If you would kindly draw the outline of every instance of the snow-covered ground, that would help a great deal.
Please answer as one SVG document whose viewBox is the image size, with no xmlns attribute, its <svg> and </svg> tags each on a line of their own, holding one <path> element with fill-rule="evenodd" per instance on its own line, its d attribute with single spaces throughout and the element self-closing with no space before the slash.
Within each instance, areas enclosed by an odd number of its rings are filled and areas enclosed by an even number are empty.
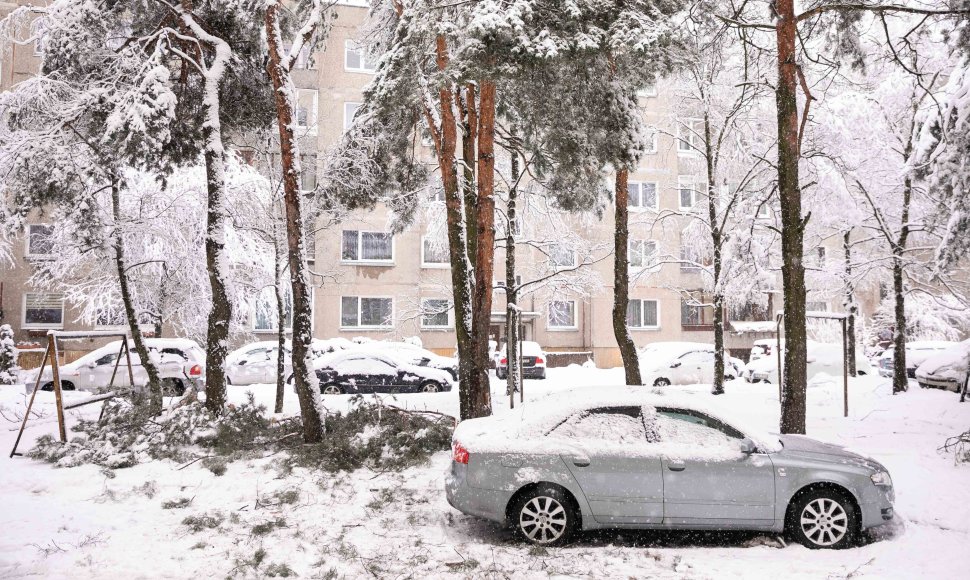
<svg viewBox="0 0 970 580">
<path fill-rule="evenodd" d="M 845 445 L 876 458 L 890 469 L 897 489 L 897 521 L 870 545 L 842 551 L 811 551 L 800 546 L 784 546 L 777 537 L 748 534 L 631 532 L 585 535 L 565 549 L 539 549 L 517 542 L 507 530 L 463 515 L 447 506 L 442 483 L 450 455 L 438 453 L 428 466 L 397 473 L 358 472 L 338 475 L 297 469 L 286 475 L 275 468 L 277 456 L 231 463 L 226 474 L 218 477 L 199 463 L 185 466 L 169 462 L 155 462 L 109 472 L 93 466 L 61 470 L 23 457 L 8 459 L 25 402 L 22 388 L 0 387 L 0 501 L 0 577 L 105 578 L 265 577 L 293 571 L 301 577 L 348 578 L 514 577 L 803 578 L 965 578 L 970 565 L 970 465 L 955 465 L 953 457 L 936 452 L 945 439 L 970 427 L 970 403 L 960 405 L 954 393 L 913 388 L 907 393 L 892 397 L 888 380 L 865 376 L 851 382 L 850 417 L 842 418 L 841 383 L 811 387 L 808 411 L 809 435 Z M 776 430 L 778 418 L 777 386 L 732 382 L 718 403 L 758 428 Z M 526 400 L 571 386 L 615 384 L 622 381 L 621 369 L 550 369 L 548 381 L 526 381 Z M 457 414 L 457 392 L 399 396 L 394 404 Z M 38 394 L 41 418 L 31 422 L 21 446 L 25 451 L 39 435 L 56 431 L 51 393 Z M 230 399 L 242 402 L 251 390 L 259 402 L 272 406 L 273 385 L 230 387 Z M 502 382 L 492 383 L 497 414 L 509 408 Z M 347 405 L 348 396 L 328 396 L 323 399 L 331 410 Z M 182 523 L 186 517 L 212 515 L 194 528 Z M 297 413 L 296 397 L 288 392 L 287 413 Z M 68 411 L 69 425 L 77 421 L 78 411 Z M 98 404 L 78 410 L 96 415 Z M 706 391 L 708 386 L 675 388 Z"/>
</svg>

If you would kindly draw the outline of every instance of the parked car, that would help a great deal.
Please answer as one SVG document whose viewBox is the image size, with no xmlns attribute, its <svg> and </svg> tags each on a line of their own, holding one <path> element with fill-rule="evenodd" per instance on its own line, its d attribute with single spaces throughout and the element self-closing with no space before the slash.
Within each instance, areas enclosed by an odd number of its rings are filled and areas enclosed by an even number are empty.
<svg viewBox="0 0 970 580">
<path fill-rule="evenodd" d="M 454 381 L 458 381 L 458 362 L 456 358 L 442 356 L 414 344 L 406 342 L 376 341 L 359 345 L 356 349 L 380 353 L 390 354 L 403 361 L 415 365 L 439 369 L 448 372 Z"/>
<path fill-rule="evenodd" d="M 59 366 L 59 373 L 62 390 L 81 390 L 94 392 L 108 387 L 114 372 L 113 386 L 143 389 L 148 383 L 148 376 L 135 349 L 133 341 L 129 344 L 134 384 L 130 380 L 125 356 L 118 364 L 117 360 L 121 349 L 121 341 L 113 341 L 84 355 L 72 362 Z M 145 344 L 151 354 L 159 357 L 156 362 L 164 393 L 169 396 L 181 396 L 189 386 L 202 384 L 205 374 L 205 352 L 193 341 L 185 339 L 145 338 Z M 31 369 L 22 374 L 28 393 L 32 392 L 36 383 L 39 369 Z M 44 370 L 41 380 L 41 389 L 47 391 L 53 390 L 53 375 L 49 364 Z"/>
<path fill-rule="evenodd" d="M 261 341 L 246 345 L 233 351 L 227 355 L 225 366 L 228 385 L 242 385 L 275 383 L 278 371 L 279 341 Z M 291 371 L 291 360 L 289 346 L 284 344 L 284 374 L 289 377 Z"/>
<path fill-rule="evenodd" d="M 889 473 L 880 463 L 838 447 L 798 435 L 763 435 L 745 428 L 700 405 L 696 396 L 651 394 L 640 387 L 601 387 L 570 390 L 535 402 L 518 411 L 460 422 L 453 435 L 453 461 L 444 485 L 449 503 L 461 512 L 512 526 L 523 540 L 540 545 L 564 544 L 575 531 L 607 528 L 755 530 L 778 533 L 784 531 L 809 548 L 840 548 L 849 546 L 861 531 L 887 523 L 893 516 L 894 491 Z"/>
<path fill-rule="evenodd" d="M 807 350 L 807 376 L 809 381 L 824 374 L 841 379 L 843 372 L 843 345 L 839 343 L 821 343 L 813 341 L 808 341 Z M 754 383 L 778 383 L 778 360 L 776 355 L 765 357 L 748 363 L 745 368 L 744 377 L 747 382 Z M 856 352 L 856 365 L 857 375 L 869 375 L 872 371 L 869 361 L 859 348 Z"/>
<path fill-rule="evenodd" d="M 773 356 L 776 351 L 779 342 L 775 339 L 760 339 L 754 341 L 749 358 L 749 362 L 755 360 L 768 357 Z M 784 348 L 784 338 L 781 341 L 781 348 Z"/>
<path fill-rule="evenodd" d="M 521 341 L 522 378 L 542 379 L 546 379 L 547 360 L 547 356 L 538 343 L 531 341 Z M 500 379 L 505 379 L 508 375 L 508 358 L 505 344 L 499 353 L 496 363 L 496 377 Z"/>
<path fill-rule="evenodd" d="M 439 369 L 411 364 L 389 355 L 376 353 L 363 349 L 352 349 L 323 356 L 314 361 L 314 368 L 323 394 L 364 393 L 393 393 L 424 392 L 429 393 L 452 390 L 453 382 L 450 373 Z"/>
<path fill-rule="evenodd" d="M 703 384 L 713 384 L 715 351 L 713 344 L 693 342 L 654 342 L 640 349 L 639 356 L 641 375 L 645 384 L 660 387 L 672 385 Z M 725 360 L 725 379 L 736 379 L 738 375 L 728 356 Z"/>
<path fill-rule="evenodd" d="M 949 349 L 929 357 L 917 368 L 915 373 L 918 384 L 924 388 L 942 388 L 958 392 L 962 390 L 967 378 L 968 366 L 968 360 L 970 360 L 970 339 L 957 344 Z"/>
<path fill-rule="evenodd" d="M 956 346 L 957 342 L 947 341 L 914 341 L 906 343 L 906 370 L 908 378 L 915 378 L 916 368 L 931 356 Z M 890 347 L 883 352 L 878 359 L 878 375 L 887 378 L 893 378 L 894 347 Z"/>
</svg>

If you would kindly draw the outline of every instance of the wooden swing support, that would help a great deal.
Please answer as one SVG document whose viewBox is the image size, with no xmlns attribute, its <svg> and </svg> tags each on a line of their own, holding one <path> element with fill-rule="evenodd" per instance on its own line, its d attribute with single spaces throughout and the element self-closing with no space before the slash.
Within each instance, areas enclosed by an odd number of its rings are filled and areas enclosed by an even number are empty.
<svg viewBox="0 0 970 580">
<path fill-rule="evenodd" d="M 28 420 L 37 393 L 40 388 L 45 368 L 50 360 L 53 387 L 60 439 L 62 443 L 67 443 L 67 438 L 64 411 L 100 401 L 106 401 L 114 397 L 118 393 L 110 392 L 66 405 L 63 404 L 61 382 L 60 378 L 59 349 L 58 339 L 71 340 L 87 338 L 121 337 L 121 344 L 108 387 L 109 391 L 113 386 L 122 355 L 125 357 L 129 376 L 130 384 L 134 384 L 133 371 L 128 343 L 128 334 L 108 331 L 104 332 L 95 331 L 87 332 L 65 332 L 52 330 L 47 333 L 48 343 L 26 411 L 17 437 L 9 457 L 22 455 L 17 450 Z"/>
</svg>

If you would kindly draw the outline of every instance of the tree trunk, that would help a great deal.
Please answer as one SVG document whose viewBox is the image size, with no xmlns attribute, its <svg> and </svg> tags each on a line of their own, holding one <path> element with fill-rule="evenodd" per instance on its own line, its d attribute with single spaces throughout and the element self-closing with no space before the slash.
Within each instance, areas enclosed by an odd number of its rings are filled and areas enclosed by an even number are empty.
<svg viewBox="0 0 970 580">
<path fill-rule="evenodd" d="M 512 150 L 511 169 L 511 186 L 508 194 L 506 244 L 506 253 L 505 274 L 507 305 L 506 337 L 507 369 L 507 389 L 510 399 L 510 407 L 514 407 L 515 394 L 519 391 L 521 378 L 519 370 L 521 361 L 518 340 L 518 290 L 515 279 L 516 265 L 516 253 L 514 232 L 516 216 L 517 188 L 519 177 L 519 158 L 516 152 Z"/>
<path fill-rule="evenodd" d="M 155 362 L 150 356 L 139 327 L 137 317 L 132 300 L 125 263 L 124 241 L 121 234 L 118 230 L 121 219 L 120 202 L 120 194 L 117 181 L 113 180 L 111 185 L 112 205 L 112 211 L 115 224 L 114 240 L 115 260 L 122 300 L 128 326 L 135 346 L 135 350 L 148 377 L 149 397 L 149 412 L 154 415 L 161 413 L 163 405 L 161 380 Z"/>
<path fill-rule="evenodd" d="M 625 373 L 625 380 L 627 385 L 643 385 L 641 377 L 636 346 L 630 334 L 627 324 L 627 314 L 629 299 L 629 270 L 628 247 L 629 242 L 628 169 L 621 169 L 616 172 L 615 191 L 614 281 L 614 300 L 612 314 L 613 329 L 623 362 Z"/>
<path fill-rule="evenodd" d="M 854 284 L 852 280 L 851 249 L 851 229 L 844 233 L 843 243 L 845 263 L 845 310 L 847 314 L 846 330 L 848 374 L 853 377 L 857 376 L 856 347 L 856 337 L 855 324 L 858 308 L 854 295 Z"/>
<path fill-rule="evenodd" d="M 793 0 L 779 0 L 774 4 L 777 12 L 776 39 L 778 51 L 778 82 L 776 90 L 778 133 L 778 189 L 781 208 L 782 236 L 782 265 L 786 346 L 784 356 L 784 379 L 782 393 L 780 431 L 785 434 L 806 432 L 807 334 L 805 311 L 806 293 L 804 267 L 802 262 L 804 223 L 802 216 L 799 171 L 800 150 L 797 99 L 797 77 L 796 48 L 797 26 L 795 19 Z"/>
<path fill-rule="evenodd" d="M 462 138 L 462 166 L 463 170 L 462 191 L 465 216 L 466 232 L 467 255 L 473 257 L 477 255 L 477 214 L 476 153 L 478 126 L 479 121 L 475 88 L 474 84 L 468 83 L 463 90 L 459 89 L 456 93 L 461 118 Z"/>
<path fill-rule="evenodd" d="M 896 242 L 893 246 L 893 258 L 892 262 L 893 270 L 895 327 L 894 340 L 893 380 L 893 395 L 908 390 L 908 378 L 906 368 L 906 327 L 904 269 L 904 254 L 906 250 L 908 241 L 910 208 L 913 190 L 913 182 L 908 172 L 904 179 L 903 200 L 901 216 L 901 225 Z M 904 161 L 908 161 L 911 157 L 913 152 L 912 128 L 911 126 L 904 153 Z"/>
<path fill-rule="evenodd" d="M 304 443 L 316 443 L 322 441 L 324 430 L 323 417 L 318 381 L 312 367 L 310 344 L 312 340 L 311 296 L 304 241 L 305 233 L 299 182 L 301 171 L 298 144 L 293 132 L 293 112 L 295 108 L 295 90 L 289 69 L 281 57 L 282 41 L 278 16 L 279 2 L 267 3 L 265 21 L 269 52 L 268 72 L 273 84 L 280 137 L 288 261 L 292 294 L 293 321 L 292 326 L 292 371 L 303 423 Z"/>
<path fill-rule="evenodd" d="M 715 152 L 713 150 L 709 114 L 705 110 L 704 117 L 704 141 L 707 172 L 708 225 L 710 230 L 713 250 L 713 293 L 715 361 L 712 394 L 718 395 L 724 393 L 725 362 L 724 345 L 724 299 L 722 291 L 721 271 L 722 267 L 722 234 L 718 225 L 717 209 Z"/>
<path fill-rule="evenodd" d="M 482 80 L 479 84 L 479 101 L 477 139 L 477 168 L 476 247 L 474 271 L 474 290 L 472 302 L 473 379 L 466 397 L 462 402 L 462 417 L 483 417 L 491 414 L 490 385 L 488 375 L 488 345 L 493 289 L 495 231 L 494 226 L 494 170 L 495 160 L 494 147 L 496 100 L 496 86 L 493 80 Z"/>
<path fill-rule="evenodd" d="M 278 354 L 276 364 L 277 371 L 276 382 L 276 391 L 274 412 L 278 414 L 283 412 L 286 379 L 285 374 L 285 339 L 286 335 L 285 326 L 285 294 L 283 289 L 284 261 L 280 246 L 280 242 L 277 237 L 274 241 L 274 287 L 277 305 L 278 329 Z"/>
</svg>

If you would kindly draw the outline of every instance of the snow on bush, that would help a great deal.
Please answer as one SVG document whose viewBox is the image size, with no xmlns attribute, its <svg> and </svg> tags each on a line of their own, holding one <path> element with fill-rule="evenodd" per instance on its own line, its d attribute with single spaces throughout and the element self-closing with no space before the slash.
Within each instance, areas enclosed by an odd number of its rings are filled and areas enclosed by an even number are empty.
<svg viewBox="0 0 970 580">
<path fill-rule="evenodd" d="M 0 325 L 0 385 L 11 385 L 17 383 L 17 355 L 13 338 L 13 330 L 9 324 Z"/>
</svg>

